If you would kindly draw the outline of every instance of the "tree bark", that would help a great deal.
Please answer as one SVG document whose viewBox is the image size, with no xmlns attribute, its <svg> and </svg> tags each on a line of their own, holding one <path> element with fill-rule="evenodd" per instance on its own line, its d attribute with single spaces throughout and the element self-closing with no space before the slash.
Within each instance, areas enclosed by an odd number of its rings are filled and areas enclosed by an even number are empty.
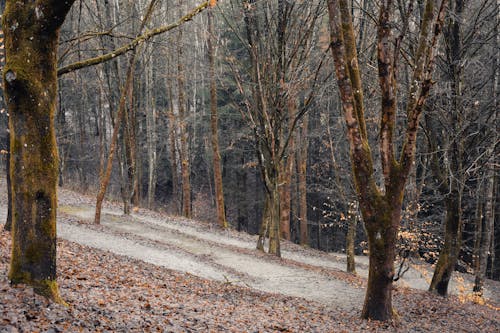
<svg viewBox="0 0 500 333">
<path fill-rule="evenodd" d="M 297 160 L 299 197 L 299 209 L 300 231 L 300 244 L 306 247 L 309 243 L 307 209 L 307 170 L 308 148 L 308 124 L 309 116 L 306 114 L 303 118 L 299 136 L 300 144 L 300 148 L 298 149 Z"/>
<path fill-rule="evenodd" d="M 213 19 L 213 10 L 210 8 L 207 15 L 208 23 L 208 32 L 207 45 L 209 61 L 210 87 L 210 109 L 211 113 L 210 117 L 211 131 L 211 139 L 213 159 L 214 182 L 216 207 L 217 211 L 217 218 L 219 226 L 223 228 L 227 228 L 228 224 L 226 219 L 225 212 L 224 194 L 223 190 L 221 161 L 219 145 L 217 99 L 217 87 L 215 73 L 215 49 L 212 41 L 215 37 Z"/>
<path fill-rule="evenodd" d="M 279 184 L 280 196 L 280 236 L 282 239 L 289 240 L 291 239 L 290 225 L 291 215 L 291 193 L 292 171 L 293 171 L 295 155 L 294 152 L 290 152 L 290 153 L 286 160 L 282 162 L 281 180 Z M 290 149 L 294 149 L 291 146 Z"/>
<path fill-rule="evenodd" d="M 480 234 L 478 235 L 479 241 L 478 258 L 475 276 L 475 281 L 473 291 L 482 294 L 483 290 L 484 281 L 486 278 L 486 273 L 490 254 L 495 250 L 491 248 L 492 233 L 494 232 L 495 200 L 495 195 L 494 191 L 496 178 L 494 166 L 491 166 L 487 172 L 487 176 L 485 190 L 485 197 L 484 218 L 480 220 L 481 226 Z"/>
<path fill-rule="evenodd" d="M 448 286 L 457 261 L 461 245 L 462 226 L 461 215 L 461 195 L 455 188 L 448 196 L 445 200 L 446 209 L 445 224 L 445 241 L 438 260 L 432 280 L 430 285 L 429 290 L 443 296 L 446 296 L 448 291 Z"/>
<path fill-rule="evenodd" d="M 153 206 L 155 201 L 155 197 L 157 177 L 157 151 L 156 116 L 157 116 L 156 103 L 153 86 L 154 76 L 153 63 L 153 59 L 151 56 L 146 65 L 146 108 L 147 106 L 146 115 L 147 141 L 148 169 L 148 190 L 147 205 L 150 210 Z"/>
<path fill-rule="evenodd" d="M 376 215 L 372 215 L 371 208 L 366 209 L 366 203 L 360 202 L 361 207 L 365 206 L 362 210 L 368 236 L 369 250 L 369 275 L 366 295 L 362 313 L 362 317 L 366 319 L 387 320 L 393 317 L 394 312 L 392 305 L 392 287 L 394 275 L 395 245 L 397 240 L 396 236 L 400 221 L 401 202 L 393 202 L 389 198 L 390 203 L 385 200 L 380 200 L 377 206 L 372 207 L 377 211 Z"/>
<path fill-rule="evenodd" d="M 269 197 L 270 202 L 269 205 L 269 218 L 270 222 L 269 227 L 269 246 L 268 253 L 281 257 L 280 242 L 280 203 L 281 205 L 280 197 L 280 193 L 277 178 L 275 181 L 271 183 Z"/>
<path fill-rule="evenodd" d="M 178 33 L 177 44 L 177 73 L 178 95 L 179 122 L 180 138 L 180 153 L 182 188 L 182 213 L 184 217 L 191 218 L 192 214 L 191 207 L 191 194 L 190 171 L 189 144 L 188 131 L 185 90 L 185 71 L 183 61 L 184 54 L 183 43 L 183 32 L 181 27 Z M 182 4 L 179 0 L 179 6 Z"/>
<path fill-rule="evenodd" d="M 265 253 L 265 240 L 267 237 L 269 233 L 270 217 L 270 204 L 271 200 L 267 193 L 266 193 L 262 218 L 259 229 L 259 235 L 256 248 L 261 251 Z"/>
<path fill-rule="evenodd" d="M 349 203 L 348 214 L 348 228 L 346 238 L 347 271 L 349 273 L 356 274 L 355 267 L 355 245 L 357 225 L 358 213 L 357 205 L 354 203 Z"/>
<path fill-rule="evenodd" d="M 57 95 L 57 75 L 56 71 L 59 30 L 74 1 L 53 1 L 21 2 L 12 0 L 7 2 L 3 18 L 3 26 L 11 27 L 5 31 L 6 64 L 4 70 L 4 90 L 10 117 L 11 172 L 12 192 L 12 209 L 14 213 L 12 219 L 12 253 L 9 274 L 9 278 L 13 284 L 23 283 L 33 286 L 36 292 L 62 304 L 56 280 L 56 217 L 57 203 L 58 157 L 54 123 Z"/>
</svg>

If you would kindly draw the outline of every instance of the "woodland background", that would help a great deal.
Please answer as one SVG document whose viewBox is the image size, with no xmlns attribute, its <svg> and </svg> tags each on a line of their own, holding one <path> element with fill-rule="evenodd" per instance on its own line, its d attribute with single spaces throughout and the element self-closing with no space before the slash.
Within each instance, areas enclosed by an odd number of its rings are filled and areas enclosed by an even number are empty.
<svg viewBox="0 0 500 333">
<path fill-rule="evenodd" d="M 282 237 L 326 251 L 345 251 L 348 226 L 356 226 L 355 253 L 366 251 L 366 239 L 357 209 L 352 180 L 345 126 L 329 46 L 328 17 L 324 0 L 297 1 L 285 11 L 274 2 L 225 0 L 211 10 L 211 23 L 207 15 L 198 15 L 176 30 L 149 39 L 136 48 L 133 82 L 127 95 L 124 120 L 119 133 L 108 193 L 111 197 L 122 200 L 125 211 L 141 206 L 217 223 L 210 103 L 211 68 L 214 69 L 217 100 L 218 132 L 226 219 L 233 228 L 256 234 L 263 218 L 265 192 L 259 158 L 260 139 L 269 133 L 260 131 L 259 119 L 268 117 L 275 126 L 273 134 L 289 141 L 281 184 L 281 222 L 290 229 Z M 486 276 L 500 280 L 499 167 L 498 133 L 499 23 L 497 0 L 454 1 L 447 15 L 460 19 L 459 57 L 453 55 L 450 34 L 445 31 L 437 59 L 435 82 L 422 119 L 415 165 L 407 185 L 400 239 L 402 253 L 410 252 L 431 263 L 436 261 L 443 243 L 443 223 L 446 210 L 456 209 L 463 219 L 462 245 L 457 269 L 474 273 L 479 257 L 487 258 Z M 56 123 L 60 162 L 60 185 L 88 193 L 97 193 L 104 172 L 120 98 L 132 55 L 128 53 L 109 62 L 60 75 Z M 61 30 L 59 67 L 110 52 L 140 36 L 148 1 L 104 1 L 82 0 L 74 5 Z M 368 132 L 373 143 L 378 141 L 378 123 L 377 72 L 370 69 L 377 68 L 375 17 L 377 3 L 369 0 L 354 0 L 352 12 L 357 33 L 356 40 L 363 76 Z M 159 1 L 145 27 L 150 29 L 174 22 L 197 5 L 197 1 Z M 410 32 L 401 49 L 405 63 L 400 64 L 399 78 L 403 87 L 411 85 L 409 72 L 416 22 L 399 22 Z M 261 105 L 252 92 L 257 84 L 265 84 L 266 102 L 282 112 L 255 113 L 254 106 Z M 257 61 L 250 59 L 247 42 L 250 24 L 256 24 L 262 37 L 254 44 Z M 2 111 L 2 150 L 8 151 L 7 112 Z M 446 198 L 456 188 L 462 200 L 457 207 L 448 206 Z M 287 81 L 276 75 L 278 66 L 286 66 Z M 259 64 L 259 82 L 252 81 L 255 62 Z M 284 20 L 287 26 L 286 39 L 276 25 Z M 283 63 L 279 57 L 283 46 L 290 57 Z M 250 5 L 254 13 L 253 22 L 244 14 Z M 404 1 L 396 1 L 396 5 L 404 15 Z M 421 10 L 424 1 L 416 1 L 416 11 Z M 307 234 L 301 234 L 301 223 L 307 226 Z"/>
</svg>

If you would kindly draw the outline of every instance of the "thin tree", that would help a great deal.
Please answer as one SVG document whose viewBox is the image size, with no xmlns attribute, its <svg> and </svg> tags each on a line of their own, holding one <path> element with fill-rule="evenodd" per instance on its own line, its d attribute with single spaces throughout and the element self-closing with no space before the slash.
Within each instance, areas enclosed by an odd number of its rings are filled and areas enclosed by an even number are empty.
<svg viewBox="0 0 500 333">
<path fill-rule="evenodd" d="M 178 99 L 178 112 L 179 120 L 180 142 L 180 154 L 179 158 L 181 163 L 182 197 L 182 215 L 188 218 L 192 217 L 191 187 L 190 172 L 190 158 L 189 153 L 188 120 L 186 108 L 187 108 L 186 98 L 185 75 L 184 59 L 183 32 L 182 27 L 178 30 L 177 41 L 177 77 Z M 182 1 L 178 0 L 179 8 L 182 8 Z"/>
<path fill-rule="evenodd" d="M 210 111 L 211 139 L 213 159 L 214 183 L 218 225 L 223 228 L 227 228 L 228 224 L 226 219 L 222 177 L 221 159 L 219 145 L 217 98 L 217 88 L 215 70 L 215 49 L 213 39 L 215 38 L 214 29 L 214 21 L 213 9 L 209 8 L 207 16 L 208 22 L 207 21 L 208 26 L 207 49 L 209 61 L 210 91 Z M 210 4 L 213 7 L 216 1 Z"/>
<path fill-rule="evenodd" d="M 117 113 L 114 124 L 112 137 L 110 145 L 108 157 L 105 170 L 102 177 L 99 191 L 97 195 L 94 222 L 96 224 L 100 224 L 101 215 L 103 202 L 110 179 L 115 151 L 117 145 L 118 135 L 122 121 L 123 120 L 126 107 L 126 103 L 128 94 L 131 90 L 130 88 L 132 84 L 135 70 L 135 65 L 137 54 L 137 49 L 134 49 L 129 60 L 125 82 L 125 83 L 122 89 Z M 157 0 L 152 0 L 149 4 L 145 15 L 142 21 L 139 34 L 141 34 L 145 27 L 153 12 L 153 10 Z"/>
</svg>

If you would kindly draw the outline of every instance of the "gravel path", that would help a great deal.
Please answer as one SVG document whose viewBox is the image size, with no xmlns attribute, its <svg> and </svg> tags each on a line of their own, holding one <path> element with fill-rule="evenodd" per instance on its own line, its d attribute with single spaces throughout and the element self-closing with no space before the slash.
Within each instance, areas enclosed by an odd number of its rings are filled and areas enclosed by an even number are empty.
<svg viewBox="0 0 500 333">
<path fill-rule="evenodd" d="M 364 294 L 363 289 L 304 268 L 291 266 L 256 255 L 253 244 L 241 240 L 204 232 L 193 227 L 172 224 L 155 218 L 133 215 L 122 219 L 117 211 L 106 210 L 101 223 L 106 232 L 93 230 L 83 225 L 76 225 L 63 222 L 58 224 L 58 233 L 59 237 L 85 245 L 128 256 L 164 267 L 189 273 L 201 277 L 244 285 L 258 290 L 299 297 L 348 310 L 358 306 L 362 303 Z M 94 208 L 85 206 L 76 207 L 60 206 L 60 212 L 83 219 L 91 218 Z M 238 247 L 244 251 L 237 251 Z"/>
</svg>

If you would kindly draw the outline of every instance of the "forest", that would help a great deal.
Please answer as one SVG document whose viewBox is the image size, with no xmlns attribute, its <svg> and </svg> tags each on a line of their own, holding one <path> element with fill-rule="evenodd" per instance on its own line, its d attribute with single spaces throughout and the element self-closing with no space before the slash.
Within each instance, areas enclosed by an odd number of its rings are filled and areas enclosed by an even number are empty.
<svg viewBox="0 0 500 333">
<path fill-rule="evenodd" d="M 159 227 L 159 216 L 181 222 L 176 232 L 211 233 L 210 241 L 236 247 L 236 239 L 252 243 L 239 250 L 279 267 L 284 264 L 298 267 L 315 265 L 293 256 L 318 256 L 317 260 L 343 255 L 342 271 L 329 272 L 324 263 L 318 270 L 362 287 L 363 294 L 354 314 L 343 316 L 371 326 L 366 330 L 393 329 L 399 321 L 403 332 L 414 328 L 408 313 L 412 297 L 422 297 L 422 305 L 436 302 L 434 314 L 415 314 L 418 318 L 447 316 L 445 309 L 476 313 L 474 328 L 456 327 L 468 331 L 495 331 L 500 303 L 500 216 L 499 83 L 499 4 L 497 0 L 208 0 L 140 0 L 18 1 L 0 1 L 2 17 L 1 62 L 3 77 L 0 122 L 1 167 L 3 242 L 0 288 L 0 300 L 18 285 L 26 285 L 63 312 L 70 297 L 63 284 L 83 281 L 59 263 L 79 265 L 74 260 L 102 263 L 99 254 L 78 246 L 96 247 L 70 237 L 69 227 L 124 235 L 147 221 Z M 240 267 L 224 276 L 227 287 L 206 283 L 206 294 L 228 293 L 234 298 L 250 292 L 237 289 L 236 279 L 262 292 L 273 291 L 244 282 Z M 397 283 L 418 266 L 428 269 L 424 295 L 415 296 Z M 261 326 L 256 331 L 364 331 L 360 328 L 335 326 L 326 319 L 316 326 Z M 162 326 L 172 331 L 246 331 L 252 327 L 238 322 L 200 326 L 192 321 L 185 326 Z M 279 313 L 286 302 L 272 305 L 266 296 L 244 295 L 245 302 L 267 303 L 270 319 L 289 318 Z M 157 284 L 162 273 L 141 263 L 128 261 Z M 456 300 L 456 279 L 467 279 L 466 306 Z M 154 330 L 142 322 L 134 326 L 111 326 L 110 330 Z M 190 247 L 184 243 L 155 238 L 159 246 Z M 295 306 L 298 315 L 320 320 L 301 308 L 316 309 L 316 305 Z M 0 333 L 11 309 L 0 307 Z M 95 247 L 140 260 L 145 260 L 111 248 Z M 198 262 L 212 255 L 197 249 Z M 343 315 L 322 310 L 321 318 Z M 146 299 L 143 306 L 150 310 L 154 301 Z M 445 324 L 427 330 L 450 330 Z M 81 257 L 73 260 L 64 250 Z"/>
</svg>

